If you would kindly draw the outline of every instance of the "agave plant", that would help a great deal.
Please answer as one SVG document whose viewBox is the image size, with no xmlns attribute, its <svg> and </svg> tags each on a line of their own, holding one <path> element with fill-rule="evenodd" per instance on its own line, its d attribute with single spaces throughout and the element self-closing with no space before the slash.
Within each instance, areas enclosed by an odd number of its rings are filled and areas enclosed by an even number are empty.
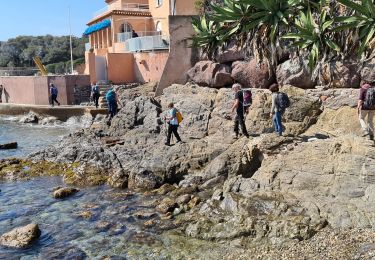
<svg viewBox="0 0 375 260">
<path fill-rule="evenodd" d="M 216 22 L 211 20 L 207 20 L 205 16 L 198 18 L 193 18 L 192 24 L 196 34 L 192 39 L 193 41 L 193 46 L 196 47 L 201 48 L 203 52 L 207 55 L 209 59 L 212 59 L 215 54 L 222 43 L 222 39 L 218 32 L 220 28 Z"/>
<path fill-rule="evenodd" d="M 363 58 L 366 57 L 366 49 L 370 55 L 373 50 L 368 47 L 374 43 L 375 39 L 375 6 L 374 1 L 370 0 L 361 0 L 356 2 L 349 0 L 336 0 L 340 3 L 348 8 L 354 10 L 354 14 L 350 16 L 337 17 L 335 21 L 343 24 L 337 28 L 337 30 L 346 29 L 353 29 L 356 31 L 354 33 L 358 36 L 360 43 L 358 47 L 358 55 Z"/>
<path fill-rule="evenodd" d="M 328 10 L 322 6 L 321 13 L 318 17 L 314 17 L 309 8 L 305 15 L 302 11 L 299 16 L 295 21 L 295 26 L 298 32 L 299 33 L 290 33 L 282 37 L 285 39 L 290 39 L 294 40 L 293 46 L 295 46 L 301 51 L 309 54 L 309 66 L 311 73 L 312 71 L 315 78 L 319 69 L 321 69 L 323 62 L 325 62 L 330 55 L 331 57 L 340 52 L 340 46 L 334 41 L 333 36 L 334 35 L 333 28 L 334 20 L 328 16 Z"/>
</svg>

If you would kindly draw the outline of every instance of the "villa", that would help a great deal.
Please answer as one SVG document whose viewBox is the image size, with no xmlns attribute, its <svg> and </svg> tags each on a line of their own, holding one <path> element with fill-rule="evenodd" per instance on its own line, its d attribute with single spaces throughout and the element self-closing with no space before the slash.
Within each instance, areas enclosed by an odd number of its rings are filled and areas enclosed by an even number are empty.
<svg viewBox="0 0 375 260">
<path fill-rule="evenodd" d="M 117 84 L 131 82 L 148 82 L 153 81 L 167 84 L 173 81 L 182 81 L 181 72 L 191 66 L 193 54 L 186 39 L 191 36 L 193 32 L 190 18 L 198 13 L 195 7 L 195 0 L 106 0 L 107 7 L 95 13 L 93 19 L 87 23 L 88 27 L 84 34 L 89 37 L 89 42 L 86 46 L 86 74 L 89 74 L 91 82 L 105 81 Z M 177 74 L 174 79 L 170 74 Z M 174 55 L 178 53 L 179 58 Z"/>
</svg>

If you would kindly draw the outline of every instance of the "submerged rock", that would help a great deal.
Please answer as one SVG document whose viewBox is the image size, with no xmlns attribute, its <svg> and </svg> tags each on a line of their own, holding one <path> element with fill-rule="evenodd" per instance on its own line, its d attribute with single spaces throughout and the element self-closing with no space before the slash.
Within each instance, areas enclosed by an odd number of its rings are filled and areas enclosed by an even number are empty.
<svg viewBox="0 0 375 260">
<path fill-rule="evenodd" d="M 6 150 L 13 149 L 17 149 L 18 145 L 18 143 L 16 142 L 10 142 L 12 143 L 0 144 L 0 150 Z"/>
<path fill-rule="evenodd" d="M 79 191 L 78 189 L 74 188 L 69 188 L 65 187 L 67 188 L 63 188 L 57 189 L 57 190 L 53 192 L 53 197 L 57 199 L 61 199 L 66 198 L 73 195 Z"/>
<path fill-rule="evenodd" d="M 39 115 L 38 115 L 33 112 L 29 112 L 29 113 L 21 118 L 19 122 L 22 123 L 38 123 L 39 121 Z"/>
<path fill-rule="evenodd" d="M 38 225 L 36 224 L 29 224 L 29 225 L 22 227 L 17 228 L 7 233 L 3 234 L 0 238 L 0 245 L 8 247 L 19 248 L 25 248 L 31 245 L 34 241 L 40 237 L 41 233 L 41 232 Z"/>
</svg>

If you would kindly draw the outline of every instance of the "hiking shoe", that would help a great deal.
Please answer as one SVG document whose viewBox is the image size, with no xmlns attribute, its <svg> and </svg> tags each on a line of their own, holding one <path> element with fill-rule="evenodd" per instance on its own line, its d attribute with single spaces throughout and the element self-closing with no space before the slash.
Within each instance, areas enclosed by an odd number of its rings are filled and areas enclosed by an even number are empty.
<svg viewBox="0 0 375 260">
<path fill-rule="evenodd" d="M 181 143 L 182 145 L 183 141 L 181 140 L 177 141 L 176 144 L 177 144 Z"/>
<path fill-rule="evenodd" d="M 165 143 L 166 146 L 171 146 L 171 144 L 169 143 Z"/>
</svg>

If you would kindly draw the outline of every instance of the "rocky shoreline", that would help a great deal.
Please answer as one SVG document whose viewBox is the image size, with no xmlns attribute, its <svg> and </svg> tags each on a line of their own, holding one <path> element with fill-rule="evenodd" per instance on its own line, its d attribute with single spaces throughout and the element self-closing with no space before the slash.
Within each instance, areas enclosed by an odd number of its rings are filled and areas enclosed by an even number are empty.
<svg viewBox="0 0 375 260">
<path fill-rule="evenodd" d="M 289 94 L 293 105 L 285 114 L 286 137 L 278 137 L 272 133 L 271 121 L 269 117 L 271 99 L 267 90 L 255 89 L 253 95 L 254 101 L 246 123 L 252 138 L 235 140 L 231 137 L 232 121 L 227 119 L 232 97 L 230 89 L 211 89 L 189 84 L 184 85 L 173 85 L 164 91 L 164 95 L 157 99 L 149 96 L 152 86 L 118 90 L 123 107 L 108 127 L 104 118 L 98 116 L 89 128 L 71 134 L 58 144 L 31 155 L 25 160 L 8 160 L 0 162 L 0 181 L 6 181 L 41 176 L 62 176 L 67 184 L 77 186 L 108 184 L 117 188 L 126 188 L 149 195 L 156 194 L 162 197 L 154 201 L 155 212 L 163 217 L 160 221 L 148 222 L 150 226 L 166 226 L 166 230 L 176 230 L 181 235 L 202 240 L 228 244 L 237 249 L 226 255 L 224 259 L 239 259 L 249 257 L 261 259 L 300 259 L 302 254 L 307 259 L 328 258 L 337 259 L 348 258 L 357 259 L 370 258 L 375 253 L 374 236 L 371 231 L 374 226 L 375 167 L 375 150 L 374 143 L 359 137 L 360 130 L 355 107 L 358 89 L 324 89 L 304 90 L 285 85 L 282 90 Z M 184 115 L 184 121 L 180 131 L 185 143 L 168 147 L 164 147 L 165 127 L 162 121 L 163 110 L 169 102 L 174 102 Z"/>
</svg>

